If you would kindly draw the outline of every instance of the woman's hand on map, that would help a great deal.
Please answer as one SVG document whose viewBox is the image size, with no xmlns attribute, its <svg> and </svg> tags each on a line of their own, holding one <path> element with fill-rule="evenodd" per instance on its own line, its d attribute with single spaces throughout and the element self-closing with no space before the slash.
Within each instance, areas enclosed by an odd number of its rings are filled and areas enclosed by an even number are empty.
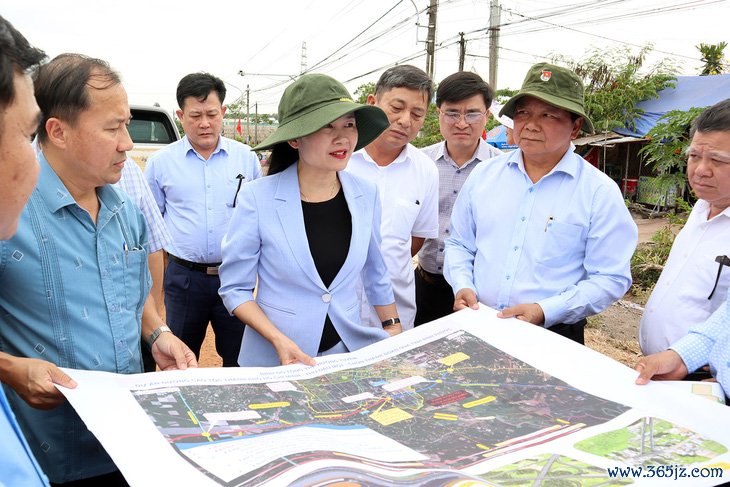
<svg viewBox="0 0 730 487">
<path fill-rule="evenodd" d="M 278 355 L 282 365 L 287 365 L 299 363 L 307 365 L 315 365 L 316 361 L 311 357 L 303 352 L 291 339 L 282 334 L 276 341 L 272 343 Z"/>
<path fill-rule="evenodd" d="M 658 380 L 680 380 L 687 376 L 688 372 L 687 367 L 678 353 L 671 349 L 651 355 L 642 358 L 634 368 L 640 373 L 635 382 L 640 385 L 647 384 L 651 379 Z"/>
</svg>

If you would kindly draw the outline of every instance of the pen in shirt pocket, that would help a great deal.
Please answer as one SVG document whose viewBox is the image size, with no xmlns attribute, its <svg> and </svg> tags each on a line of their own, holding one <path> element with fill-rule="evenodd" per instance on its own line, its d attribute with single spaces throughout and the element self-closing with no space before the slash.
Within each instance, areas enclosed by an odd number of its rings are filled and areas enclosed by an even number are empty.
<svg viewBox="0 0 730 487">
<path fill-rule="evenodd" d="M 125 266 L 128 266 L 128 262 L 129 250 L 128 246 L 126 242 L 124 242 L 123 247 L 125 259 Z"/>
<path fill-rule="evenodd" d="M 554 220 L 554 218 L 551 214 L 551 216 L 549 216 L 546 222 L 544 232 L 547 232 L 547 230 L 550 225 Z"/>
</svg>

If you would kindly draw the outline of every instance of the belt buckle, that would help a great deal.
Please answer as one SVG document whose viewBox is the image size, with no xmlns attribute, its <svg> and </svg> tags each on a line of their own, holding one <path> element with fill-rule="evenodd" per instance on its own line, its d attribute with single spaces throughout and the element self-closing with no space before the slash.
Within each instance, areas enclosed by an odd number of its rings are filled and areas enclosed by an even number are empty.
<svg viewBox="0 0 730 487">
<path fill-rule="evenodd" d="M 206 274 L 209 275 L 215 275 L 215 276 L 219 275 L 219 268 L 217 267 L 206 267 Z"/>
</svg>

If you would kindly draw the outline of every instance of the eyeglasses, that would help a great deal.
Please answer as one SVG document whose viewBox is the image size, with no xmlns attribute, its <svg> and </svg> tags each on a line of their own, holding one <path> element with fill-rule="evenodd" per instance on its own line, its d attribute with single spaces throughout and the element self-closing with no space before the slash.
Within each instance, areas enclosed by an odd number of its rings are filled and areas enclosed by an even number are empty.
<svg viewBox="0 0 730 487">
<path fill-rule="evenodd" d="M 462 115 L 460 112 L 456 111 L 449 110 L 447 111 L 440 111 L 440 114 L 445 118 L 447 122 L 454 124 L 459 122 L 463 116 L 464 119 L 467 124 L 474 124 L 480 122 L 486 114 L 488 112 L 468 112 Z"/>
<path fill-rule="evenodd" d="M 714 294 L 717 288 L 723 267 L 726 266 L 730 266 L 730 258 L 725 255 L 720 255 L 715 258 L 715 262 L 719 263 L 719 265 L 715 283 L 711 292 L 707 299 L 710 300 Z"/>
</svg>

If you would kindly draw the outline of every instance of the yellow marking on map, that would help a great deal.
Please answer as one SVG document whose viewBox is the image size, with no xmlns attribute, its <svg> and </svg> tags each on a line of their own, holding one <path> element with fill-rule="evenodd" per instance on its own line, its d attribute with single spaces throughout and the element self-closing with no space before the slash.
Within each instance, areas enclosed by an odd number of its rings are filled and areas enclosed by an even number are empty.
<svg viewBox="0 0 730 487">
<path fill-rule="evenodd" d="M 204 432 L 200 434 L 202 435 L 201 436 L 205 437 L 209 437 L 212 435 L 208 432 Z"/>
<path fill-rule="evenodd" d="M 373 414 L 378 414 L 381 410 L 391 399 L 390 397 L 386 397 L 383 402 Z"/>
<path fill-rule="evenodd" d="M 486 396 L 486 397 L 465 403 L 464 402 L 463 407 L 468 408 L 470 408 L 485 404 L 493 401 L 496 400 L 496 396 Z"/>
<path fill-rule="evenodd" d="M 313 417 L 321 419 L 332 418 L 342 417 L 342 414 L 336 413 L 334 414 L 326 414 L 316 415 Z M 291 423 L 286 423 L 289 424 Z"/>
<path fill-rule="evenodd" d="M 433 416 L 434 419 L 446 420 L 450 421 L 454 421 L 458 420 L 458 416 L 453 414 L 439 413 L 435 413 Z"/>
<path fill-rule="evenodd" d="M 568 421 L 563 420 L 558 418 L 556 418 L 556 422 L 563 424 L 570 424 L 570 422 Z"/>
<path fill-rule="evenodd" d="M 438 379 L 434 381 L 439 384 L 443 383 L 443 380 L 442 379 Z"/>
<path fill-rule="evenodd" d="M 248 407 L 251 409 L 266 409 L 275 408 L 286 407 L 290 406 L 290 403 L 285 401 L 281 401 L 283 402 L 264 403 L 256 404 L 250 404 Z"/>
<path fill-rule="evenodd" d="M 484 450 L 488 450 L 490 449 L 487 445 L 481 444 L 476 444 L 477 447 Z"/>
<path fill-rule="evenodd" d="M 199 424 L 192 411 L 187 411 L 188 415 L 193 423 L 194 424 L 196 425 Z"/>
<path fill-rule="evenodd" d="M 381 411 L 379 410 L 371 414 L 369 417 L 384 426 L 388 426 L 396 423 L 402 421 L 407 420 L 412 418 L 413 416 L 407 412 L 399 408 L 393 408 Z"/>
<path fill-rule="evenodd" d="M 293 423 L 283 420 L 284 419 L 279 419 L 279 422 L 282 424 L 290 425 Z"/>
<path fill-rule="evenodd" d="M 442 358 L 437 361 L 449 367 L 450 367 L 458 363 L 469 359 L 470 357 L 462 352 L 458 352 L 451 355 Z"/>
</svg>

